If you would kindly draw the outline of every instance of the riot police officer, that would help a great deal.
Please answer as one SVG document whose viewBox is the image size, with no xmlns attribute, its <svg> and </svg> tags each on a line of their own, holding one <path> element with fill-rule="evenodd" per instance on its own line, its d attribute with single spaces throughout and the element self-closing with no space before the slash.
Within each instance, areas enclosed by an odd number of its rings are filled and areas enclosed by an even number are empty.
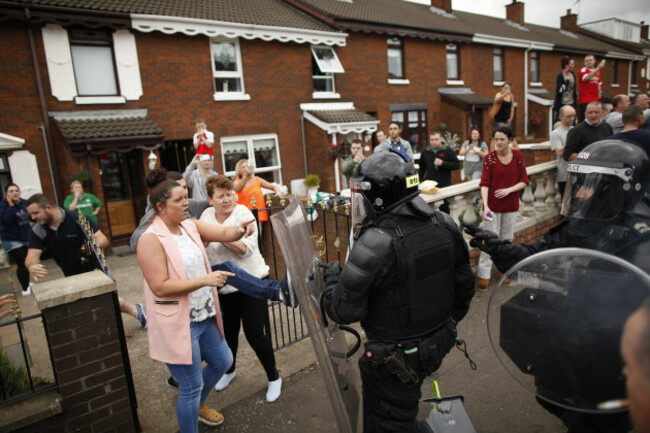
<svg viewBox="0 0 650 433">
<path fill-rule="evenodd" d="M 633 144 L 618 140 L 605 140 L 588 145 L 568 166 L 568 178 L 561 212 L 566 218 L 544 235 L 540 242 L 525 244 L 512 244 L 500 241 L 495 233 L 470 225 L 465 230 L 474 237 L 469 244 L 488 253 L 499 270 L 504 273 L 521 260 L 540 251 L 564 247 L 576 247 L 596 250 L 615 255 L 635 265 L 650 275 L 650 201 L 644 197 L 650 177 L 650 161 L 644 150 Z M 562 419 L 571 432 L 627 432 L 631 427 L 626 413 L 609 415 L 585 414 L 563 409 L 538 398 L 539 403 Z M 618 375 L 619 371 L 612 371 L 612 376 Z M 600 377 L 594 377 L 593 381 L 599 381 Z M 589 354 L 575 354 L 580 357 Z"/>
<path fill-rule="evenodd" d="M 422 383 L 425 377 L 438 369 L 444 357 L 456 342 L 456 323 L 465 316 L 474 293 L 475 279 L 469 263 L 468 249 L 459 228 L 447 214 L 433 211 L 418 194 L 418 177 L 407 156 L 392 150 L 373 154 L 364 160 L 351 180 L 354 224 L 360 223 L 361 227 L 355 236 L 355 244 L 342 271 L 338 262 L 331 263 L 323 273 L 326 286 L 324 296 L 327 314 L 337 323 L 344 324 L 360 321 L 367 336 L 364 353 L 359 361 L 362 383 L 364 432 L 405 432 L 418 431 L 417 416 Z"/>
</svg>

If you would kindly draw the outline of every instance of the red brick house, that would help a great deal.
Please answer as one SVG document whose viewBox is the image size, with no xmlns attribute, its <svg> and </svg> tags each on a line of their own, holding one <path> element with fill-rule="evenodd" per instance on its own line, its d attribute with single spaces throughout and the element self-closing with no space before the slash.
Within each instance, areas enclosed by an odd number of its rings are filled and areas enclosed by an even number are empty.
<svg viewBox="0 0 650 433">
<path fill-rule="evenodd" d="M 479 127 L 485 136 L 491 132 L 487 111 L 504 80 L 511 82 L 517 103 L 514 129 L 518 136 L 548 137 L 549 111 L 562 54 L 572 55 L 580 67 L 584 54 L 591 53 L 619 61 L 617 89 L 606 71 L 604 91 L 613 94 L 629 86 L 628 69 L 633 61 L 646 61 L 647 55 L 640 47 L 624 47 L 583 33 L 570 26 L 577 21 L 571 13 L 561 19 L 563 30 L 524 23 L 522 2 L 507 5 L 507 20 L 452 10 L 451 0 L 433 0 L 430 6 L 395 0 L 231 0 L 186 2 L 125 0 L 109 2 L 80 0 L 72 7 L 64 0 L 15 0 L 1 3 L 0 122 L 0 184 L 24 178 L 31 194 L 39 189 L 63 202 L 69 177 L 82 171 L 90 173 L 89 190 L 107 204 L 100 216 L 100 226 L 116 240 L 128 237 L 143 212 L 146 198 L 143 179 L 151 162 L 182 171 L 191 155 L 194 120 L 202 117 L 215 135 L 215 170 L 230 175 L 238 158 L 255 159 L 259 176 L 287 185 L 311 172 L 321 175 L 321 190 L 334 191 L 346 186 L 338 171 L 339 158 L 328 157 L 330 145 L 347 143 L 354 136 L 360 136 L 370 147 L 377 129 L 385 129 L 392 118 L 404 122 L 403 137 L 409 139 L 419 154 L 430 133 L 443 126 L 464 140 L 470 127 Z M 26 171 L 18 155 L 32 155 L 34 169 Z M 543 119 L 539 125 L 530 124 L 533 116 Z"/>
</svg>

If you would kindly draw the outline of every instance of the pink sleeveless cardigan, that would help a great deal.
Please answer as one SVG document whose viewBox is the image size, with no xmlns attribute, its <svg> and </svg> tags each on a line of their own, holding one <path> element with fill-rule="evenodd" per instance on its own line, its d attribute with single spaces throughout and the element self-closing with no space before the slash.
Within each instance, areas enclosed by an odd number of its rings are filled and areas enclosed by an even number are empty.
<svg viewBox="0 0 650 433">
<path fill-rule="evenodd" d="M 151 358 L 170 364 L 192 364 L 190 321 L 188 294 L 163 297 L 157 297 L 151 290 L 146 280 L 143 277 L 146 308 L 148 315 L 148 328 L 149 352 Z M 185 271 L 180 253 L 172 234 L 164 222 L 157 215 L 145 233 L 153 233 L 158 237 L 167 258 L 167 268 L 169 279 L 186 279 Z M 211 272 L 209 261 L 196 226 L 191 220 L 186 220 L 180 224 L 187 232 L 191 238 L 199 247 L 202 252 L 207 272 Z M 212 291 L 217 312 L 215 319 L 222 336 L 224 335 L 220 305 L 217 290 L 213 286 Z M 160 304 L 155 301 L 178 302 Z"/>
</svg>

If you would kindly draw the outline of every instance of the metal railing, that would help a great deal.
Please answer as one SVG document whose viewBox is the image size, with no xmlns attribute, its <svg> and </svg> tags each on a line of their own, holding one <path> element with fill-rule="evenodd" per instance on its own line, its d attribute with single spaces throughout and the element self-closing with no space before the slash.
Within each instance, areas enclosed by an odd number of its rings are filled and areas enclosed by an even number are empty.
<svg viewBox="0 0 650 433">
<path fill-rule="evenodd" d="M 58 383 L 54 372 L 52 355 L 42 314 L 40 313 L 24 317 L 20 317 L 20 308 L 16 305 L 13 310 L 14 319 L 0 323 L 0 333 L 6 341 L 18 338 L 18 342 L 12 345 L 13 353 L 8 350 L 0 349 L 0 406 L 4 405 L 31 395 L 57 387 Z M 38 356 L 38 360 L 33 354 L 27 340 L 33 340 L 32 348 L 47 345 L 36 350 L 47 350 L 49 357 Z M 20 346 L 19 351 L 16 346 Z"/>
<path fill-rule="evenodd" d="M 345 205 L 338 200 L 330 200 L 326 202 L 313 203 L 309 200 L 304 204 L 310 216 L 315 212 L 319 216 L 310 218 L 315 247 L 319 252 L 322 261 L 343 260 L 348 246 L 350 227 L 350 209 L 349 204 Z M 295 308 L 287 307 L 279 302 L 269 302 L 265 331 L 271 339 L 274 350 L 279 350 L 309 337 L 309 333 L 300 310 L 300 306 Z M 258 237 L 260 249 L 265 260 L 271 269 L 271 278 L 280 279 L 285 278 L 286 266 L 270 223 L 268 220 L 262 224 L 262 235 Z M 264 208 L 253 208 L 253 214 L 257 218 L 260 211 L 267 211 L 270 217 L 273 213 L 280 212 L 289 204 L 287 197 L 276 197 L 268 195 Z"/>
</svg>

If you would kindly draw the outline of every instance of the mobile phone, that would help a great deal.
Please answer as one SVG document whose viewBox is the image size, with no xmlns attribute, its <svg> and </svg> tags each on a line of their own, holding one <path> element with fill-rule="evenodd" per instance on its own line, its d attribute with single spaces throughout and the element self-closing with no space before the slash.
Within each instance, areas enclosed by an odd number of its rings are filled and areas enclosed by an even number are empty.
<svg viewBox="0 0 650 433">
<path fill-rule="evenodd" d="M 485 220 L 489 221 L 493 221 L 494 216 L 493 215 L 491 212 L 488 212 L 485 216 Z"/>
</svg>

